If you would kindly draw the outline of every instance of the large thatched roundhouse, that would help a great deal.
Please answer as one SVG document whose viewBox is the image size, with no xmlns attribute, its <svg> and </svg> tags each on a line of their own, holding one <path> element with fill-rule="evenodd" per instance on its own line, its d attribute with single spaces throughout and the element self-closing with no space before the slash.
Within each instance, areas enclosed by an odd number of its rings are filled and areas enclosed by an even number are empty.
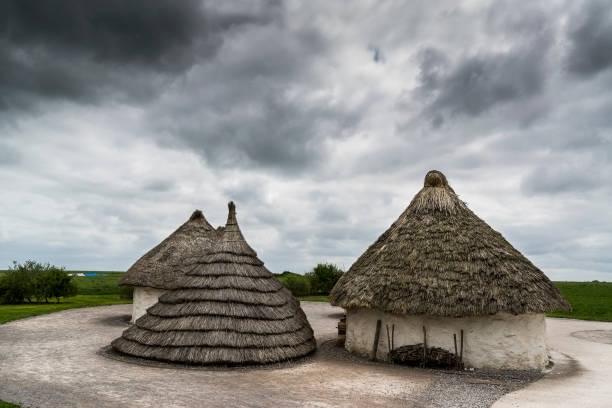
<svg viewBox="0 0 612 408">
<path fill-rule="evenodd" d="M 145 254 L 132 265 L 121 279 L 119 284 L 134 287 L 132 317 L 132 323 L 145 313 L 146 309 L 155 304 L 161 294 L 173 287 L 181 274 L 179 269 L 173 266 L 184 258 L 190 256 L 194 249 L 200 250 L 210 247 L 218 234 L 205 218 L 201 210 L 196 210 L 186 222 L 160 243 Z"/>
<path fill-rule="evenodd" d="M 556 288 L 546 276 L 497 232 L 475 215 L 455 193 L 441 172 L 431 171 L 426 175 L 424 185 L 406 209 L 384 234 L 359 258 L 338 282 L 331 293 L 331 303 L 347 310 L 346 347 L 351 352 L 370 356 L 376 349 L 376 358 L 389 359 L 389 343 L 396 347 L 423 343 L 425 326 L 427 347 L 439 347 L 454 353 L 453 334 L 465 333 L 463 359 L 466 366 L 479 368 L 542 369 L 547 363 L 544 312 L 570 308 Z M 386 328 L 395 326 L 393 343 L 387 339 Z M 378 343 L 374 344 L 375 333 L 379 319 L 382 327 Z"/>
<path fill-rule="evenodd" d="M 305 356 L 316 348 L 313 332 L 296 298 L 266 269 L 254 250 L 246 243 L 236 220 L 234 204 L 230 203 L 227 223 L 222 235 L 209 252 L 203 248 L 201 256 L 186 260 L 182 265 L 184 274 L 178 281 L 177 288 L 161 296 L 158 303 L 152 307 L 117 339 L 112 342 L 113 348 L 122 353 L 138 357 L 188 364 L 240 365 L 272 363 Z"/>
</svg>

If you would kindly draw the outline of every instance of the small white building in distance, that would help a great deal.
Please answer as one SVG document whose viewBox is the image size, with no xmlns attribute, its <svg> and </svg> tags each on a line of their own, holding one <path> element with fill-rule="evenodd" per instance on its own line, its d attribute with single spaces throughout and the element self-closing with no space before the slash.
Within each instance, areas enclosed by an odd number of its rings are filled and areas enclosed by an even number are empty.
<svg viewBox="0 0 612 408">
<path fill-rule="evenodd" d="M 159 296 L 174 287 L 182 273 L 181 269 L 173 267 L 178 261 L 190 256 L 191 253 L 201 253 L 203 249 L 209 249 L 215 240 L 218 233 L 208 222 L 200 210 L 196 210 L 187 221 L 169 236 L 135 262 L 120 280 L 120 285 L 134 286 L 132 320 L 134 322 L 145 313 L 147 309 L 157 303 Z"/>
<path fill-rule="evenodd" d="M 450 186 L 442 173 L 434 170 L 427 173 L 423 187 L 396 221 L 357 260 L 336 284 L 331 294 L 331 304 L 343 307 L 347 312 L 345 347 L 351 352 L 383 360 L 390 359 L 398 350 L 422 350 L 424 360 L 431 349 L 455 357 L 455 338 L 463 337 L 462 363 L 467 367 L 501 369 L 543 369 L 548 362 L 545 331 L 545 312 L 570 308 L 546 275 L 516 249 L 501 235 L 471 211 Z"/>
</svg>

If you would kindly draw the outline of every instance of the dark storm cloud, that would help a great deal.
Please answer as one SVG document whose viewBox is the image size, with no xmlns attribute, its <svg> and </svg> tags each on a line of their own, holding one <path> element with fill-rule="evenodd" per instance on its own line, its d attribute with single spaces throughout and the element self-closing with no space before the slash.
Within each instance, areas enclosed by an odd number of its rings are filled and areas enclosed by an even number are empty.
<svg viewBox="0 0 612 408">
<path fill-rule="evenodd" d="M 570 45 L 569 52 L 567 56 L 567 67 L 570 72 L 585 77 L 591 76 L 608 69 L 612 66 L 612 11 L 608 2 L 597 1 L 583 2 L 578 14 L 570 16 L 568 27 L 568 38 Z"/>
<path fill-rule="evenodd" d="M 189 79 L 168 92 L 166 100 L 152 115 L 151 122 L 157 125 L 157 133 L 165 135 L 164 142 L 172 146 L 186 147 L 200 155 L 214 167 L 259 168 L 294 174 L 315 165 L 322 165 L 327 151 L 327 142 L 347 137 L 352 129 L 358 126 L 365 107 L 352 101 L 339 101 L 326 91 L 325 76 L 320 76 L 315 67 L 327 58 L 329 50 L 326 38 L 312 29 L 289 28 L 279 24 L 251 27 L 228 42 L 211 64 L 203 64 L 190 72 Z"/>
<path fill-rule="evenodd" d="M 223 35 L 243 25 L 265 23 L 273 12 L 250 8 L 251 12 L 220 12 L 198 0 L 174 1 L 170 0 L 146 1 L 97 0 L 85 2 L 77 0 L 52 1 L 18 0 L 0 2 L 0 77 L 1 109 L 25 107 L 39 98 L 60 98 L 72 100 L 88 100 L 110 90 L 136 97 L 148 97 L 157 83 L 152 77 L 148 80 L 148 93 L 138 88 L 146 83 L 139 79 L 150 74 L 175 75 L 185 70 L 198 61 L 213 56 L 223 41 Z"/>
<path fill-rule="evenodd" d="M 243 102 L 238 102 L 232 111 L 219 115 L 216 123 L 209 123 L 195 129 L 182 127 L 173 134 L 197 152 L 203 155 L 208 162 L 218 166 L 275 168 L 291 172 L 303 170 L 311 164 L 320 162 L 325 152 L 324 140 L 327 138 L 340 137 L 345 130 L 350 129 L 358 123 L 358 113 L 344 111 L 336 107 L 289 100 L 280 95 L 271 94 L 255 100 L 257 94 L 244 96 Z M 256 109 L 249 109 L 248 105 L 258 105 Z"/>
<path fill-rule="evenodd" d="M 497 105 L 530 97 L 537 94 L 542 90 L 545 80 L 545 68 L 542 49 L 535 47 L 531 48 L 515 48 L 503 53 L 482 53 L 465 57 L 454 63 L 440 51 L 435 49 L 424 49 L 420 56 L 419 93 L 431 99 L 428 108 L 436 123 L 440 124 L 439 113 L 459 114 L 471 116 L 477 116 Z"/>
</svg>

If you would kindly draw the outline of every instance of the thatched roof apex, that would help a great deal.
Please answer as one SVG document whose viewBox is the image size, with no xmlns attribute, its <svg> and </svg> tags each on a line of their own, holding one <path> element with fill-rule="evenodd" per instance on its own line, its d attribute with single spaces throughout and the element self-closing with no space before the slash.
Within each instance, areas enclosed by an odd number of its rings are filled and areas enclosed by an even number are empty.
<svg viewBox="0 0 612 408">
<path fill-rule="evenodd" d="M 186 222 L 160 243 L 145 254 L 132 265 L 120 280 L 120 284 L 124 285 L 168 289 L 172 287 L 181 273 L 173 266 L 183 259 L 202 249 L 208 249 L 216 239 L 217 233 L 208 222 L 200 210 L 195 210 Z"/>
<path fill-rule="evenodd" d="M 569 304 L 563 299 L 558 290 L 546 276 L 497 232 L 473 213 L 455 193 L 442 173 L 433 169 L 425 177 L 424 185 L 398 219 L 357 260 L 338 282 L 330 294 L 332 304 L 346 308 L 370 308 L 398 314 L 421 314 L 443 316 L 464 316 L 483 315 L 505 312 L 514 314 L 539 313 L 569 308 Z"/>
<path fill-rule="evenodd" d="M 228 204 L 228 216 L 226 224 L 221 237 L 214 246 L 212 250 L 213 253 L 231 253 L 237 255 L 241 255 L 253 257 L 257 257 L 257 253 L 252 249 L 246 241 L 239 227 L 236 216 L 236 206 L 231 200 Z"/>
<path fill-rule="evenodd" d="M 271 273 L 244 239 L 237 222 L 234 203 L 230 203 L 227 223 L 221 236 L 208 252 L 202 252 L 200 256 L 185 260 L 181 266 L 182 274 L 174 289 L 161 296 L 158 303 L 153 306 L 115 341 L 111 344 L 117 351 L 134 356 L 190 364 L 238 365 L 272 363 L 303 356 L 313 351 L 316 345 L 312 330 L 297 300 Z"/>
</svg>

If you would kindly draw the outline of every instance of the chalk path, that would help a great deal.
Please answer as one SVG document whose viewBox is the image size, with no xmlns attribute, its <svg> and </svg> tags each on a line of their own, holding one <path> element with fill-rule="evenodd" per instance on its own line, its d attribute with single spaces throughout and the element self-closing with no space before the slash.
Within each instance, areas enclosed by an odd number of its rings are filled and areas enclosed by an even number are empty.
<svg viewBox="0 0 612 408">
<path fill-rule="evenodd" d="M 540 380 L 518 391 L 505 395 L 492 406 L 496 408 L 545 408 L 550 407 L 558 408 L 565 407 L 612 408 L 612 322 L 593 322 L 568 319 L 547 319 L 547 340 L 557 364 L 553 371 Z"/>
</svg>

